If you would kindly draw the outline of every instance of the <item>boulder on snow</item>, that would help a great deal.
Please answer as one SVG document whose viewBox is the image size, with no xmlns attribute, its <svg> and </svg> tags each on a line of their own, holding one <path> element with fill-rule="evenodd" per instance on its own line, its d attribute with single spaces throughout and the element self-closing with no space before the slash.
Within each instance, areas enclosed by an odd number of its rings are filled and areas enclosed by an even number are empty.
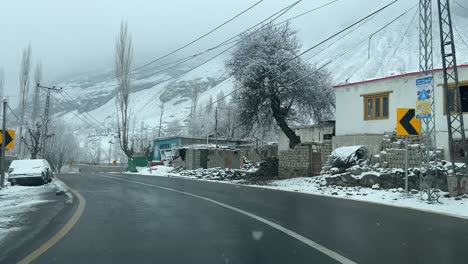
<svg viewBox="0 0 468 264">
<path fill-rule="evenodd" d="M 344 170 L 360 163 L 368 158 L 368 149 L 364 146 L 349 146 L 347 147 L 341 147 L 334 150 L 329 157 L 328 162 L 328 166 L 339 168 L 342 170 Z"/>
<path fill-rule="evenodd" d="M 369 174 L 364 174 L 359 181 L 359 185 L 365 187 L 371 187 L 376 184 L 380 182 L 379 176 L 375 175 L 377 174 L 367 173 Z"/>
<path fill-rule="evenodd" d="M 356 179 L 349 173 L 342 173 L 344 174 L 339 174 L 339 175 L 327 177 L 325 178 L 327 185 L 347 186 L 356 186 L 357 184 L 357 179 Z"/>
<path fill-rule="evenodd" d="M 363 170 L 358 166 L 356 165 L 352 167 L 349 170 L 349 172 L 353 175 L 358 175 L 362 174 Z"/>
</svg>

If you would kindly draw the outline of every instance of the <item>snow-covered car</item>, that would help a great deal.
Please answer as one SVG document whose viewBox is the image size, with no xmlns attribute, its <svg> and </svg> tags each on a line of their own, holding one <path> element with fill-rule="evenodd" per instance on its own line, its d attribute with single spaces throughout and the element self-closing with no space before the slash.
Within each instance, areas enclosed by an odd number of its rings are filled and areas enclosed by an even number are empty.
<svg viewBox="0 0 468 264">
<path fill-rule="evenodd" d="M 52 181 L 53 175 L 51 168 L 47 160 L 43 159 L 26 159 L 24 160 L 15 160 L 10 164 L 9 171 L 8 180 L 12 185 L 19 184 L 45 184 Z"/>
</svg>

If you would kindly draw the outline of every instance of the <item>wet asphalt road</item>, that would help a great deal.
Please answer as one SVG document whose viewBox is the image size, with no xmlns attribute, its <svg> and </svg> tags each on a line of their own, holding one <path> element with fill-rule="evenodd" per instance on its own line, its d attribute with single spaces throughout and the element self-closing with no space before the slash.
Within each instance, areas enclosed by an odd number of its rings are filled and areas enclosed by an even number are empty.
<svg viewBox="0 0 468 264">
<path fill-rule="evenodd" d="M 269 220 L 312 240 L 329 249 L 357 263 L 465 263 L 468 244 L 468 221 L 460 219 L 405 209 L 332 198 L 233 185 L 174 178 L 108 174 L 61 175 L 63 181 L 83 195 L 87 203 L 83 215 L 75 226 L 63 239 L 33 263 L 338 263 L 337 261 L 296 239 L 252 218 L 208 201 L 184 194 L 117 179 L 123 179 L 176 189 L 202 196 L 233 206 Z"/>
</svg>

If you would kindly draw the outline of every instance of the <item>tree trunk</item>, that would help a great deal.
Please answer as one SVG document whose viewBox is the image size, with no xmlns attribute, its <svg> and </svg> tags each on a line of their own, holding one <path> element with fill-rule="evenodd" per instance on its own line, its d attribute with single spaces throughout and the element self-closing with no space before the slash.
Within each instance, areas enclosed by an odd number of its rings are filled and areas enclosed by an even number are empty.
<svg viewBox="0 0 468 264">
<path fill-rule="evenodd" d="M 271 98 L 271 107 L 273 114 L 273 116 L 277 123 L 280 128 L 287 137 L 288 137 L 289 141 L 289 147 L 292 148 L 301 143 L 300 137 L 295 134 L 294 130 L 289 127 L 286 121 L 286 117 L 287 115 L 281 108 L 280 104 L 280 100 L 276 97 L 275 96 Z"/>
</svg>

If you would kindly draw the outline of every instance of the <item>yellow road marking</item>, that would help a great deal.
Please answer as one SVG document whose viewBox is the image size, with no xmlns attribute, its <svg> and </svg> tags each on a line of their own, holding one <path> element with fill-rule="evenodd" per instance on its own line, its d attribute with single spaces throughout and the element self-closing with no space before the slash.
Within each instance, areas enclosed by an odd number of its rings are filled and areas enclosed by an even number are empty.
<svg viewBox="0 0 468 264">
<path fill-rule="evenodd" d="M 78 198 L 79 202 L 78 208 L 76 210 L 73 215 L 65 225 L 51 238 L 40 247 L 30 254 L 18 262 L 16 264 L 26 264 L 30 263 L 36 259 L 44 253 L 53 246 L 67 234 L 79 220 L 85 208 L 86 202 L 84 198 L 80 193 L 73 189 L 69 188 L 72 193 Z"/>
</svg>

